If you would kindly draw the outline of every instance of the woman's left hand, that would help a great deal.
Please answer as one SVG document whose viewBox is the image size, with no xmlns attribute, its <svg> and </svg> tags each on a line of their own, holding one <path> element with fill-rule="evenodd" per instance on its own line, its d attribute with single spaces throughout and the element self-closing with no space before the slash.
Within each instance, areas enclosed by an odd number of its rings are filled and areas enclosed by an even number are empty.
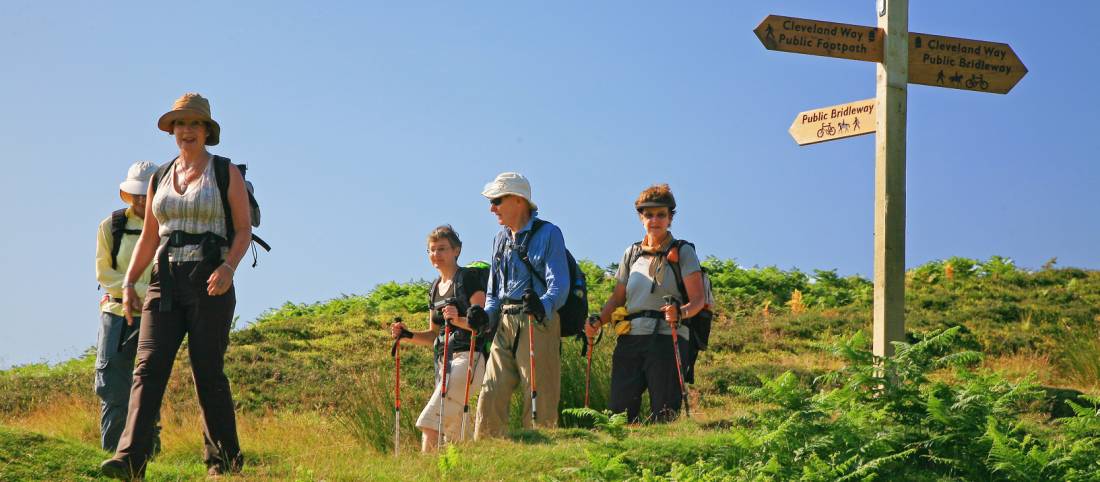
<svg viewBox="0 0 1100 482">
<path fill-rule="evenodd" d="M 446 305 L 442 310 L 443 315 L 444 319 L 449 321 L 454 322 L 459 316 L 457 308 L 453 305 Z"/>
<path fill-rule="evenodd" d="M 227 292 L 232 285 L 234 272 L 227 264 L 223 263 L 211 274 L 207 281 L 208 285 L 208 294 L 211 296 L 219 296 Z"/>
</svg>

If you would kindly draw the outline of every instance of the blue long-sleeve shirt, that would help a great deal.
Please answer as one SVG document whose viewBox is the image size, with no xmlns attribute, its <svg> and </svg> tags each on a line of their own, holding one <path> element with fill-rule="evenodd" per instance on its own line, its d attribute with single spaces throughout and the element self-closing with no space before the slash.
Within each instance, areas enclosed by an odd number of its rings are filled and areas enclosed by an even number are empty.
<svg viewBox="0 0 1100 482">
<path fill-rule="evenodd" d="M 531 235 L 530 231 L 536 219 L 534 216 L 516 235 L 516 240 L 512 239 L 510 230 L 506 227 L 499 232 L 494 240 L 494 255 L 491 263 L 491 274 L 487 290 L 486 311 L 494 314 L 499 311 L 502 299 L 520 300 L 527 289 L 532 288 L 542 301 L 545 314 L 550 315 L 565 304 L 571 283 L 563 235 L 558 227 L 547 222 Z M 529 260 L 536 271 L 534 281 L 531 274 L 515 249 L 517 242 L 521 244 L 526 240 Z"/>
</svg>

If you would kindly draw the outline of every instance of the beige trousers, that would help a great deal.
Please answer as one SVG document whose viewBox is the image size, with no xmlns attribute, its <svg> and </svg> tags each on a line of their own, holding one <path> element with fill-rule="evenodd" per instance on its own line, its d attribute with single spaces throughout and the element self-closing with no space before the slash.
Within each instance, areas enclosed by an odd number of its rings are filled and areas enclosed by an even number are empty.
<svg viewBox="0 0 1100 482">
<path fill-rule="evenodd" d="M 478 404 L 474 439 L 502 436 L 508 428 L 509 409 L 512 394 L 519 386 L 523 391 L 523 427 L 532 429 L 531 404 L 531 371 L 529 351 L 528 318 L 526 314 L 502 314 L 500 326 L 494 339 Z M 534 323 L 535 385 L 537 392 L 537 426 L 547 428 L 557 427 L 561 367 L 560 346 L 560 320 L 556 313 L 544 323 Z"/>
</svg>

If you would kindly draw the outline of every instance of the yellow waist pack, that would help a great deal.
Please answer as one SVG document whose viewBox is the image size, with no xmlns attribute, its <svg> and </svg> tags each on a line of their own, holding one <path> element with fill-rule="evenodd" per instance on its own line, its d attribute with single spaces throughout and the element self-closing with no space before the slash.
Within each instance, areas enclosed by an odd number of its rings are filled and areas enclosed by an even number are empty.
<svg viewBox="0 0 1100 482">
<path fill-rule="evenodd" d="M 630 320 L 625 320 L 628 313 L 625 307 L 620 307 L 612 312 L 612 320 L 615 332 L 617 336 L 628 335 L 632 328 Z"/>
</svg>

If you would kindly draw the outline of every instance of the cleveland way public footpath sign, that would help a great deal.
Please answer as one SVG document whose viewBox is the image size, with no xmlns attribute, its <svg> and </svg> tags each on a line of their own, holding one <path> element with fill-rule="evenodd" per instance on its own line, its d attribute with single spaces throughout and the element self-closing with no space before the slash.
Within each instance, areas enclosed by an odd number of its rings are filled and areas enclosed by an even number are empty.
<svg viewBox="0 0 1100 482">
<path fill-rule="evenodd" d="M 766 49 L 779 51 L 831 57 L 872 62 L 881 62 L 883 54 L 882 32 L 878 28 L 773 15 L 769 15 L 753 30 Z"/>
<path fill-rule="evenodd" d="M 876 63 L 876 98 L 800 112 L 788 130 L 798 144 L 805 145 L 875 133 L 875 174 L 873 348 L 875 355 L 885 357 L 893 355 L 892 341 L 904 341 L 905 221 L 905 189 L 907 88 L 909 83 L 987 93 L 1008 93 L 1028 71 L 1011 47 L 1003 43 L 908 32 L 908 0 L 877 0 L 878 23 L 874 27 L 774 15 L 768 15 L 753 31 L 767 50 L 771 50 Z"/>
</svg>

